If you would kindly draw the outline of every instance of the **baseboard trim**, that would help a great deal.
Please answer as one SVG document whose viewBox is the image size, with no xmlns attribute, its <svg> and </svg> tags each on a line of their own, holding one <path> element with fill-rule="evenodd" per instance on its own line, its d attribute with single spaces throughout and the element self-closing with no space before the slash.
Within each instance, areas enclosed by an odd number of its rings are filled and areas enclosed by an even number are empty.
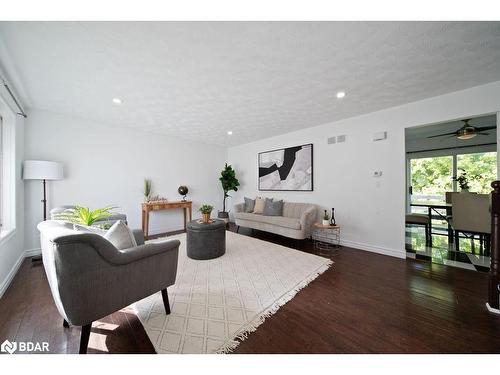
<svg viewBox="0 0 500 375">
<path fill-rule="evenodd" d="M 41 253 L 41 248 L 33 248 L 35 249 L 25 250 L 24 255 L 25 258 L 40 255 Z"/>
<path fill-rule="evenodd" d="M 4 294 L 10 285 L 25 258 L 26 258 L 42 254 L 41 253 L 41 249 L 39 248 L 32 249 L 23 251 L 0 286 L 0 298 L 2 298 Z"/>
<path fill-rule="evenodd" d="M 17 273 L 24 259 L 25 259 L 24 253 L 23 251 L 13 266 L 8 274 L 3 281 L 0 287 L 0 298 L 2 298 L 4 294 L 10 285 L 12 281 Z"/>
<path fill-rule="evenodd" d="M 354 241 L 344 240 L 341 239 L 341 245 L 375 253 L 396 257 L 402 259 L 406 259 L 406 251 L 399 251 L 395 249 L 391 249 L 357 242 Z"/>
</svg>

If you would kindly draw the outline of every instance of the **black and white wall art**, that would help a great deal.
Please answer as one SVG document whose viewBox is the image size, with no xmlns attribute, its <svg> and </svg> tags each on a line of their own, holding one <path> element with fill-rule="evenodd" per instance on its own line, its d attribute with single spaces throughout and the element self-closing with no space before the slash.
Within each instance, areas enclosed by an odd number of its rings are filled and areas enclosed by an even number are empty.
<svg viewBox="0 0 500 375">
<path fill-rule="evenodd" d="M 313 191 L 313 144 L 304 145 L 292 147 L 259 153 L 258 157 L 259 177 L 259 190 L 278 191 Z"/>
</svg>

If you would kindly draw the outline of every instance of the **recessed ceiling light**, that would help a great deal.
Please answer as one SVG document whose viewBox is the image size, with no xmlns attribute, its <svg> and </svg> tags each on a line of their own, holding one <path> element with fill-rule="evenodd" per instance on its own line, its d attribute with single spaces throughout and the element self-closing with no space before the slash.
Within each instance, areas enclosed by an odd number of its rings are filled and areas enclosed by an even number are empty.
<svg viewBox="0 0 500 375">
<path fill-rule="evenodd" d="M 336 93 L 337 100 L 338 99 L 340 99 L 345 97 L 346 96 L 346 92 L 344 91 L 340 91 Z"/>
<path fill-rule="evenodd" d="M 228 135 L 232 135 L 234 133 L 231 131 L 227 131 L 227 132 Z"/>
<path fill-rule="evenodd" d="M 113 103 L 118 105 L 122 104 L 122 100 L 119 98 L 113 98 L 112 101 Z"/>
</svg>

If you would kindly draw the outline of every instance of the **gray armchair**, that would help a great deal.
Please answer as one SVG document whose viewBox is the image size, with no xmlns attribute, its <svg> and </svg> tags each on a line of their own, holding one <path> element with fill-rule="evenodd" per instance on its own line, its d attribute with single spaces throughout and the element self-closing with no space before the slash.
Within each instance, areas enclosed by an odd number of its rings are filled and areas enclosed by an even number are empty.
<svg viewBox="0 0 500 375">
<path fill-rule="evenodd" d="M 145 244 L 142 231 L 133 231 L 138 246 L 130 249 L 119 250 L 103 237 L 94 233 L 84 233 L 73 230 L 72 224 L 51 220 L 39 223 L 38 228 L 41 234 L 41 242 L 43 263 L 54 300 L 59 312 L 63 318 L 64 328 L 70 325 L 82 326 L 80 345 L 80 353 L 86 353 L 92 322 L 102 318 L 137 301 L 161 290 L 166 313 L 170 314 L 167 287 L 174 284 L 176 278 L 179 241 L 174 240 Z"/>
</svg>

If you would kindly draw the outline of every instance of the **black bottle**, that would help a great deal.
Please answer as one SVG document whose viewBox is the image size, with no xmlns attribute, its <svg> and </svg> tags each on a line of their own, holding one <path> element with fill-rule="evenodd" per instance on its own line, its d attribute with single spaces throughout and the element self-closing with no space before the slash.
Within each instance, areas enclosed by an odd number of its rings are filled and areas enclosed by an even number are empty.
<svg viewBox="0 0 500 375">
<path fill-rule="evenodd" d="M 330 225 L 336 225 L 336 223 L 334 213 L 334 208 L 332 208 L 330 223 Z"/>
</svg>

